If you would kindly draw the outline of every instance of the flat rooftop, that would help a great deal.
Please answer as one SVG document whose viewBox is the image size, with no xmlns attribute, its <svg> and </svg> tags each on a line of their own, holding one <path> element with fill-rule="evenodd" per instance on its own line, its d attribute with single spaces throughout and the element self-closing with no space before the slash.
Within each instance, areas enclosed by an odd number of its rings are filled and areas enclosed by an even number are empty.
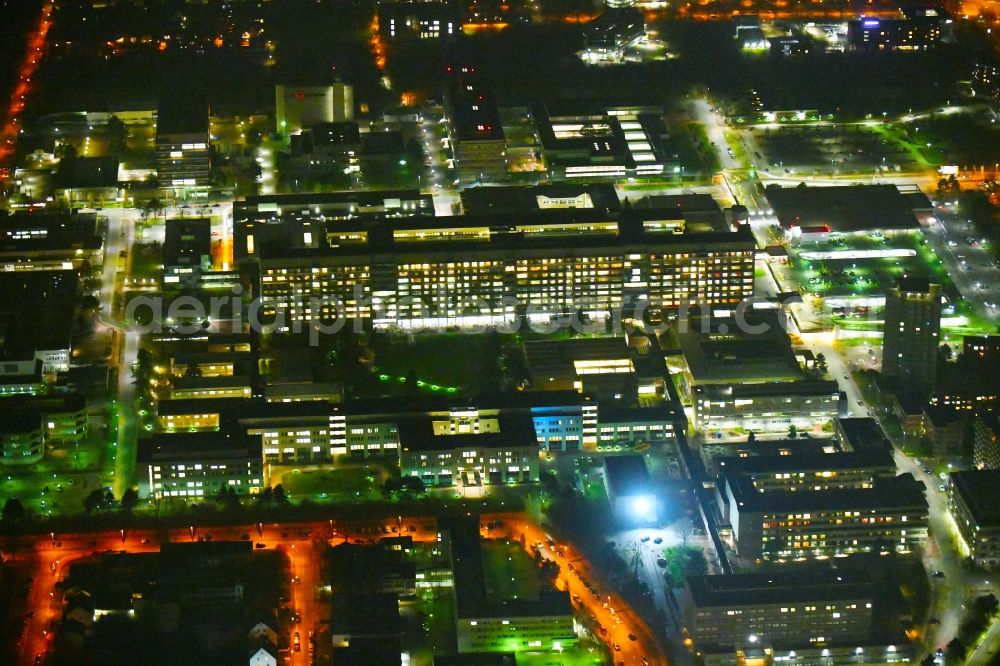
<svg viewBox="0 0 1000 666">
<path fill-rule="evenodd" d="M 392 593 L 378 593 L 356 594 L 334 594 L 331 603 L 332 609 L 330 627 L 333 634 L 345 634 L 353 636 L 399 636 L 402 632 L 400 618 L 398 594 Z"/>
<path fill-rule="evenodd" d="M 78 289 L 78 274 L 71 270 L 57 271 L 0 272 L 0 358 L 12 358 L 21 359 L 33 356 L 37 350 L 69 350 Z"/>
<path fill-rule="evenodd" d="M 536 379 L 557 378 L 563 379 L 576 377 L 580 374 L 577 370 L 577 362 L 627 360 L 632 357 L 625 337 L 612 337 L 610 338 L 579 338 L 560 340 L 540 340 L 526 341 L 522 346 L 530 375 Z M 634 372 L 629 364 L 629 372 Z"/>
<path fill-rule="evenodd" d="M 352 209 L 356 214 L 402 209 L 405 203 L 420 202 L 420 207 L 429 210 L 433 214 L 433 200 L 429 195 L 423 195 L 417 189 L 394 189 L 390 190 L 358 191 L 348 191 L 323 193 L 251 195 L 242 200 L 234 202 L 234 219 L 240 220 L 242 216 L 258 213 L 278 214 L 279 209 L 283 212 L 292 211 L 315 212 L 315 208 L 319 207 L 318 219 L 322 219 L 322 215 L 338 208 Z"/>
<path fill-rule="evenodd" d="M 861 452 L 849 452 L 789 455 L 771 455 L 721 458 L 716 461 L 721 471 L 733 474 L 765 474 L 773 472 L 868 469 L 890 471 L 894 476 L 896 467 L 892 454 L 887 451 L 865 451 Z"/>
<path fill-rule="evenodd" d="M 862 570 L 837 570 L 789 571 L 725 575 L 715 575 L 691 577 L 687 579 L 687 585 L 696 606 L 700 608 L 754 606 L 814 601 L 861 600 L 872 600 L 877 589 L 868 573 Z"/>
<path fill-rule="evenodd" d="M 207 103 L 204 99 L 192 94 L 165 94 L 160 99 L 157 116 L 157 135 L 180 134 L 209 134 L 209 108 Z"/>
<path fill-rule="evenodd" d="M 665 251 L 704 252 L 707 246 L 727 245 L 751 252 L 756 246 L 751 230 L 746 225 L 734 232 L 709 232 L 677 233 L 663 229 L 664 216 L 653 210 L 602 211 L 591 209 L 564 209 L 523 212 L 515 217 L 494 214 L 445 217 L 375 215 L 358 219 L 291 218 L 277 213 L 266 219 L 247 220 L 235 213 L 234 236 L 236 260 L 256 255 L 263 259 L 276 258 L 356 257 L 383 254 L 412 257 L 414 261 L 431 253 L 511 251 L 536 249 L 562 251 L 568 248 L 593 251 L 613 250 L 639 252 L 645 247 L 661 248 Z"/>
<path fill-rule="evenodd" d="M 745 313 L 743 325 L 734 318 L 704 318 L 682 321 L 687 327 L 679 333 L 681 350 L 695 384 L 735 382 L 744 383 L 800 380 L 805 376 L 794 354 L 781 313 Z"/>
<path fill-rule="evenodd" d="M 891 451 L 892 445 L 878 421 L 871 417 L 852 417 L 850 418 L 838 418 L 835 423 L 844 438 L 843 446 L 854 451 L 886 450 Z"/>
<path fill-rule="evenodd" d="M 436 655 L 433 662 L 434 666 L 516 666 L 517 662 L 515 653 L 461 653 L 453 655 Z"/>
<path fill-rule="evenodd" d="M 445 99 L 448 114 L 457 141 L 505 141 L 505 136 L 496 101 L 484 80 L 475 67 L 455 66 L 449 68 L 446 78 Z"/>
<path fill-rule="evenodd" d="M 611 493 L 615 497 L 624 497 L 651 493 L 652 489 L 650 477 L 644 458 L 640 455 L 624 455 L 622 456 L 608 456 L 604 458 L 604 471 L 606 481 Z"/>
<path fill-rule="evenodd" d="M 888 509 L 902 509 L 927 510 L 924 484 L 918 481 L 909 473 L 894 477 L 877 479 L 873 487 L 862 489 L 835 489 L 823 491 L 801 491 L 790 493 L 760 493 L 747 476 L 725 475 L 741 512 L 782 513 L 820 511 Z"/>
<path fill-rule="evenodd" d="M 453 411 L 465 411 L 476 408 L 481 411 L 494 410 L 529 410 L 540 413 L 550 410 L 578 406 L 590 401 L 589 397 L 578 392 L 568 391 L 513 392 L 501 393 L 465 398 L 459 398 L 432 394 L 385 398 L 352 399 L 342 402 L 342 409 L 347 415 L 380 417 L 385 415 L 412 416 L 422 416 L 434 413 L 447 414 Z"/>
<path fill-rule="evenodd" d="M 969 509 L 976 524 L 981 527 L 1000 527 L 1000 503 L 996 501 L 997 491 L 1000 486 L 1000 470 L 970 470 L 950 474 L 950 479 L 955 491 Z"/>
<path fill-rule="evenodd" d="M 479 514 L 471 516 L 461 516 L 442 518 L 439 522 L 439 530 L 449 534 L 453 567 L 457 617 L 462 618 L 491 617 L 507 617 L 513 620 L 518 617 L 545 616 L 571 616 L 573 611 L 568 592 L 542 591 L 537 599 L 516 599 L 493 604 L 489 601 L 486 589 L 484 563 L 479 527 Z"/>
<path fill-rule="evenodd" d="M 225 459 L 241 458 L 254 459 L 259 463 L 262 455 L 262 445 L 259 437 L 252 437 L 245 434 L 214 431 L 212 432 L 192 432 L 156 434 L 149 438 L 139 440 L 137 458 L 139 462 L 151 463 L 161 461 L 171 461 Z"/>
<path fill-rule="evenodd" d="M 118 186 L 119 159 L 113 156 L 88 157 L 76 156 L 78 157 L 60 159 L 55 177 L 55 181 L 58 187 L 67 188 L 113 188 Z"/>
<path fill-rule="evenodd" d="M 616 211 L 622 208 L 614 185 L 609 183 L 594 183 L 582 184 L 558 183 L 528 187 L 508 186 L 487 186 L 467 188 L 460 193 L 463 207 L 467 214 L 479 214 L 533 211 L 556 207 L 561 208 L 591 208 L 604 211 Z"/>
<path fill-rule="evenodd" d="M 768 187 L 764 193 L 782 227 L 828 227 L 832 233 L 848 233 L 873 231 L 919 229 L 919 224 L 914 213 L 914 201 L 903 195 L 895 185 L 850 185 L 829 187 Z"/>
<path fill-rule="evenodd" d="M 796 397 L 818 397 L 835 395 L 840 393 L 839 385 L 834 380 L 806 380 L 800 381 L 748 384 L 710 384 L 695 387 L 699 397 L 705 397 L 712 399 L 779 397 L 783 396 Z"/>
<path fill-rule="evenodd" d="M 172 265 L 198 263 L 203 255 L 209 255 L 211 251 L 211 220 L 207 218 L 176 218 L 165 221 L 165 237 L 162 249 L 163 263 L 168 266 Z"/>
<path fill-rule="evenodd" d="M 433 431 L 433 419 L 429 417 L 414 417 L 401 419 L 397 421 L 400 444 L 403 451 L 444 450 L 467 448 L 497 448 L 522 447 L 537 448 L 537 439 L 532 418 L 529 414 L 518 413 L 514 414 L 502 413 L 498 416 L 499 432 L 468 434 L 435 435 Z"/>
</svg>

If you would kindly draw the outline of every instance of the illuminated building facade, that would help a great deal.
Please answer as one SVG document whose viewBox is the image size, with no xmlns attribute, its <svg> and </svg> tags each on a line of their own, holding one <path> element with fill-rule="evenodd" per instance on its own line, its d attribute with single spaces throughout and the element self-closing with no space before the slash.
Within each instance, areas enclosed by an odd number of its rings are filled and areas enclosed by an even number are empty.
<svg viewBox="0 0 1000 666">
<path fill-rule="evenodd" d="M 858 552 L 881 551 L 909 552 L 926 541 L 928 508 L 924 495 L 924 486 L 910 475 L 891 478 L 879 478 L 872 488 L 760 493 L 748 477 L 728 474 L 719 481 L 719 491 L 727 505 L 736 549 L 742 557 L 752 560 L 784 561 L 799 558 L 826 558 Z"/>
<path fill-rule="evenodd" d="M 276 130 L 280 133 L 294 134 L 307 127 L 320 123 L 344 122 L 354 120 L 354 105 L 353 88 L 350 84 L 338 83 L 322 86 L 297 86 L 275 85 L 275 108 Z"/>
<path fill-rule="evenodd" d="M 977 415 L 973 420 L 973 463 L 976 468 L 982 470 L 993 470 L 1000 469 L 1000 424 L 995 413 Z"/>
<path fill-rule="evenodd" d="M 986 57 L 975 66 L 972 79 L 977 92 L 993 102 L 996 105 L 1000 105 L 1000 59 L 993 57 Z"/>
<path fill-rule="evenodd" d="M 882 366 L 882 373 L 887 377 L 897 378 L 905 391 L 924 398 L 935 386 L 937 357 L 940 340 L 941 304 L 941 290 L 939 285 L 913 278 L 904 278 L 886 292 L 884 324 Z"/>
<path fill-rule="evenodd" d="M 2 411 L 0 415 L 0 461 L 5 465 L 20 465 L 36 463 L 43 459 L 45 448 L 45 430 L 43 418 L 38 412 L 16 412 Z"/>
<path fill-rule="evenodd" d="M 853 452 L 757 456 L 741 458 L 724 458 L 717 461 L 721 473 L 745 475 L 750 480 L 756 490 L 761 493 L 774 492 L 819 491 L 838 489 L 861 489 L 873 487 L 877 479 L 895 476 L 897 469 L 891 453 L 887 451 Z"/>
<path fill-rule="evenodd" d="M 766 644 L 780 654 L 796 648 L 866 645 L 871 638 L 874 595 L 877 589 L 869 575 L 862 571 L 804 571 L 794 572 L 699 576 L 688 578 L 684 592 L 687 626 L 699 651 L 711 654 L 728 654 L 731 665 L 734 652 L 742 645 Z"/>
<path fill-rule="evenodd" d="M 754 241 L 749 229 L 720 233 L 678 234 L 662 230 L 669 211 L 624 211 L 614 214 L 575 210 L 545 212 L 510 221 L 501 217 L 362 221 L 313 227 L 304 246 L 278 221 L 249 233 L 237 219 L 236 256 L 260 298 L 265 321 L 272 317 L 277 331 L 284 332 L 340 317 L 372 320 L 377 328 L 437 328 L 507 324 L 521 317 L 543 322 L 580 313 L 600 318 L 645 303 L 653 313 L 672 310 L 690 303 L 733 307 L 753 294 Z"/>
<path fill-rule="evenodd" d="M 86 262 L 95 267 L 103 264 L 103 240 L 97 225 L 96 213 L 72 213 L 67 210 L 33 210 L 29 212 L 19 212 L 9 215 L 0 213 L 0 271 L 23 271 L 78 270 Z"/>
<path fill-rule="evenodd" d="M 208 186 L 210 178 L 210 147 L 209 110 L 207 104 L 181 95 L 162 98 L 157 117 L 156 150 L 157 175 L 161 186 L 173 190 Z"/>
<path fill-rule="evenodd" d="M 899 18 L 882 19 L 871 17 L 864 17 L 848 22 L 848 44 L 853 48 L 863 50 L 889 50 L 916 51 L 934 48 L 950 33 L 951 18 L 942 9 L 930 8 L 903 8 Z"/>
<path fill-rule="evenodd" d="M 258 493 L 266 483 L 264 466 L 262 462 L 260 440 L 244 435 L 221 432 L 154 434 L 150 439 L 140 440 L 137 459 L 140 496 L 158 498 L 183 498 L 195 500 L 216 496 L 221 488 L 229 488 L 242 495 Z"/>
<path fill-rule="evenodd" d="M 426 486 L 443 486 L 478 487 L 487 485 L 529 483 L 537 482 L 539 478 L 539 449 L 532 421 L 527 415 L 505 415 L 483 418 L 477 413 L 469 413 L 466 419 L 461 413 L 439 420 L 420 418 L 401 420 L 398 425 L 401 443 L 400 458 L 400 473 L 404 476 L 418 476 Z"/>
<path fill-rule="evenodd" d="M 392 40 L 411 38 L 424 39 L 441 39 L 457 36 L 461 31 L 461 23 L 458 11 L 450 3 L 438 2 L 388 2 L 378 4 L 378 20 L 379 32 L 383 39 Z"/>
<path fill-rule="evenodd" d="M 950 481 L 948 490 L 949 510 L 957 526 L 961 540 L 960 547 L 964 554 L 971 558 L 975 565 L 991 568 L 1000 567 L 1000 512 L 995 501 L 996 490 L 1000 483 L 1000 470 L 972 470 L 949 474 Z"/>
<path fill-rule="evenodd" d="M 696 386 L 694 398 L 696 423 L 698 428 L 707 431 L 717 431 L 734 428 L 742 428 L 755 431 L 786 431 L 793 425 L 799 428 L 809 428 L 830 423 L 839 413 L 840 391 L 836 381 L 800 381 L 775 383 L 710 385 Z"/>
<path fill-rule="evenodd" d="M 444 97 L 444 104 L 448 125 L 448 132 L 454 158 L 457 177 L 461 183 L 504 182 L 508 177 L 507 142 L 495 99 L 475 67 L 463 66 L 448 67 Z"/>
<path fill-rule="evenodd" d="M 643 457 L 639 455 L 623 455 L 621 456 L 609 456 L 604 459 L 604 485 L 616 522 L 622 525 L 647 525 L 656 523 L 658 512 L 658 498 L 653 486 Z"/>
<path fill-rule="evenodd" d="M 541 152 L 552 179 L 579 179 L 643 177 L 680 173 L 681 169 L 675 155 L 663 139 L 668 135 L 659 107 L 609 107 L 597 112 L 573 112 L 565 113 L 550 111 L 545 104 L 537 103 L 530 108 L 541 144 Z M 608 11 L 587 27 L 598 35 L 610 30 L 608 38 L 614 41 L 616 30 L 625 30 L 625 38 L 630 38 L 628 31 L 637 39 L 644 35 L 645 26 L 642 14 L 634 9 Z M 595 44 L 586 52 L 603 58 L 619 48 L 612 45 L 599 47 Z M 619 24 L 614 22 L 609 27 L 600 25 L 620 15 L 624 15 Z"/>
</svg>

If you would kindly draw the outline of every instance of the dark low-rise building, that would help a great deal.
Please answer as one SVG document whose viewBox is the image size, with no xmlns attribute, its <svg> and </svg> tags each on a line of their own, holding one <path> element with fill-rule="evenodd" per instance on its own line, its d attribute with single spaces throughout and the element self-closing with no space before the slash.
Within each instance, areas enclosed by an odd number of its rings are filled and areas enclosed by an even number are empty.
<svg viewBox="0 0 1000 666">
<path fill-rule="evenodd" d="M 8 214 L 0 211 L 0 270 L 5 272 L 79 269 L 88 263 L 92 268 L 103 264 L 103 236 L 96 214 L 75 212 L 67 210 L 30 210 Z"/>
<path fill-rule="evenodd" d="M 659 498 L 653 487 L 644 459 L 641 455 L 605 456 L 604 463 L 604 483 L 607 496 L 612 508 L 616 521 L 623 525 L 654 524 L 658 521 Z"/>
<path fill-rule="evenodd" d="M 376 595 L 391 594 L 395 598 L 413 596 L 416 591 L 416 567 L 408 552 L 411 541 L 402 543 L 398 549 L 392 541 L 383 540 L 375 544 L 356 544 L 344 543 L 326 550 L 323 558 L 324 574 L 333 595 Z"/>
<path fill-rule="evenodd" d="M 0 272 L 0 363 L 25 364 L 32 367 L 35 361 L 41 361 L 43 373 L 62 372 L 69 370 L 72 343 L 71 336 L 77 304 L 79 279 L 76 270 L 28 271 L 8 273 Z"/>
</svg>

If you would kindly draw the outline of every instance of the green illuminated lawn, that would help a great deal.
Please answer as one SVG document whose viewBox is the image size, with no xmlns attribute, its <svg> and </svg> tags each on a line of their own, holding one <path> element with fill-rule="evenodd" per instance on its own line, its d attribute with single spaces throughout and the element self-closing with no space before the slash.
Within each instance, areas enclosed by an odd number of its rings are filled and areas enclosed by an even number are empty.
<svg viewBox="0 0 1000 666">
<path fill-rule="evenodd" d="M 396 338 L 383 348 L 376 351 L 375 375 L 384 386 L 398 385 L 400 391 L 419 391 L 423 393 L 438 393 L 442 395 L 469 392 L 475 394 L 489 391 L 498 375 L 496 351 L 490 349 L 485 335 L 455 334 L 420 336 L 410 341 Z M 415 377 L 417 383 L 415 388 L 407 385 L 408 378 Z"/>
<path fill-rule="evenodd" d="M 324 499 L 355 499 L 360 500 L 381 498 L 380 487 L 383 475 L 380 471 L 362 467 L 352 468 L 298 471 L 294 469 L 283 474 L 281 482 L 287 494 L 291 494 L 293 499 L 305 497 Z"/>
<path fill-rule="evenodd" d="M 594 641 L 582 641 L 579 645 L 569 647 L 558 653 L 554 652 L 517 652 L 517 666 L 569 666 L 600 665 L 613 663 L 607 647 Z"/>
<path fill-rule="evenodd" d="M 537 599 L 540 587 L 535 564 L 519 544 L 510 542 L 488 541 L 483 543 L 483 565 L 485 573 L 487 596 L 492 600 L 497 602 L 514 599 Z"/>
</svg>

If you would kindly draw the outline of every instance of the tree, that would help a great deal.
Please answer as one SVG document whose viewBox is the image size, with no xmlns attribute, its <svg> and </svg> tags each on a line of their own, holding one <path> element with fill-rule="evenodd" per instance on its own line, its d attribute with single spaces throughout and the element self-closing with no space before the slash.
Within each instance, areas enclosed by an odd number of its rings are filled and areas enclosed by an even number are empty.
<svg viewBox="0 0 1000 666">
<path fill-rule="evenodd" d="M 25 514 L 25 509 L 21 501 L 15 497 L 11 497 L 6 500 L 2 510 L 2 521 L 9 524 L 17 523 Z"/>
<path fill-rule="evenodd" d="M 270 505 L 273 500 L 273 491 L 271 487 L 267 485 L 261 492 L 258 497 L 258 501 L 262 504 Z"/>
<path fill-rule="evenodd" d="M 402 477 L 389 476 L 382 485 L 382 493 L 386 498 L 390 498 L 393 494 L 402 491 L 404 486 Z"/>
<path fill-rule="evenodd" d="M 108 120 L 106 126 L 109 135 L 112 141 L 112 150 L 119 153 L 124 149 L 124 145 L 128 135 L 128 131 L 124 122 L 119 119 L 116 115 L 112 115 Z"/>
<path fill-rule="evenodd" d="M 65 142 L 60 142 L 58 146 L 56 146 L 54 153 L 56 157 L 60 158 L 60 160 L 70 160 L 75 159 L 78 153 L 76 148 L 72 144 Z"/>
<path fill-rule="evenodd" d="M 135 362 L 132 368 L 132 373 L 136 384 L 141 385 L 145 385 L 152 372 L 153 362 L 152 354 L 145 348 L 140 348 L 137 353 Z"/>
<path fill-rule="evenodd" d="M 410 164 L 418 166 L 423 163 L 425 156 L 423 148 L 420 142 L 414 138 L 410 138 L 405 144 L 406 158 Z"/>
<path fill-rule="evenodd" d="M 967 651 L 967 646 L 957 638 L 953 638 L 947 645 L 945 649 L 945 655 L 947 663 L 961 663 L 965 658 Z"/>
<path fill-rule="evenodd" d="M 821 373 L 825 373 L 828 369 L 827 360 L 823 353 L 819 353 L 815 358 L 817 368 Z"/>
<path fill-rule="evenodd" d="M 100 508 L 103 504 L 104 500 L 104 492 L 100 489 L 95 489 L 88 494 L 83 500 L 85 511 L 89 514 Z"/>
<path fill-rule="evenodd" d="M 559 486 L 557 477 L 555 473 L 547 470 L 540 475 L 540 480 L 543 490 L 550 496 L 555 496 L 559 490 Z"/>
<path fill-rule="evenodd" d="M 100 302 L 98 298 L 90 293 L 81 297 L 79 305 L 82 311 L 97 311 L 100 307 Z"/>
<path fill-rule="evenodd" d="M 120 505 L 123 510 L 129 513 L 138 505 L 140 499 L 137 490 L 133 488 L 128 488 L 122 496 L 120 501 Z"/>
<path fill-rule="evenodd" d="M 278 483 L 273 490 L 273 498 L 275 503 L 281 505 L 288 505 L 288 500 L 282 484 Z"/>
<path fill-rule="evenodd" d="M 202 377 L 203 375 L 201 368 L 197 361 L 192 360 L 188 365 L 185 371 L 185 377 L 191 377 L 193 378 Z"/>
<path fill-rule="evenodd" d="M 560 572 L 560 566 L 553 560 L 545 559 L 541 564 L 538 571 L 538 574 L 540 581 L 547 585 L 553 585 Z"/>
<path fill-rule="evenodd" d="M 402 478 L 402 489 L 415 494 L 421 493 L 425 491 L 425 485 L 422 479 L 418 476 L 413 475 L 409 475 Z"/>
<path fill-rule="evenodd" d="M 792 439 L 796 438 L 798 434 L 797 426 L 791 423 L 788 430 L 788 437 Z"/>
<path fill-rule="evenodd" d="M 684 519 L 678 529 L 677 532 L 682 541 L 682 546 L 687 546 L 688 539 L 693 535 L 693 527 L 690 520 Z"/>
</svg>

